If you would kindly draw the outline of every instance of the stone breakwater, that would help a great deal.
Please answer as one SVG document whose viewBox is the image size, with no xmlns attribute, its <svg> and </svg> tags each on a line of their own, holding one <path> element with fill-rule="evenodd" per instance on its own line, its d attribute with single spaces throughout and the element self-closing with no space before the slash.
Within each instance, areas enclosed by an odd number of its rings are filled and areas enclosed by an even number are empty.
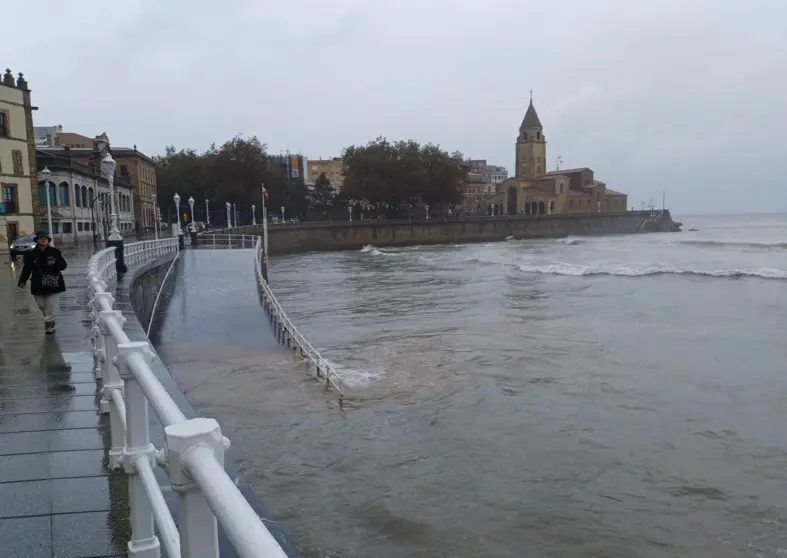
<svg viewBox="0 0 787 558">
<path fill-rule="evenodd" d="M 518 239 L 559 237 L 573 235 L 591 235 L 630 234 L 638 232 L 667 232 L 680 230 L 679 225 L 672 220 L 669 210 L 664 210 L 656 219 L 650 211 L 635 211 L 613 214 L 608 213 L 563 215 L 542 215 L 532 216 L 520 215 L 444 220 L 386 220 L 343 222 L 311 222 L 296 224 L 276 225 L 269 227 L 269 247 L 271 255 L 278 255 L 316 251 L 351 250 L 370 245 L 379 247 L 500 241 L 510 237 Z M 247 234 L 262 234 L 262 227 L 258 225 L 225 231 Z"/>
</svg>

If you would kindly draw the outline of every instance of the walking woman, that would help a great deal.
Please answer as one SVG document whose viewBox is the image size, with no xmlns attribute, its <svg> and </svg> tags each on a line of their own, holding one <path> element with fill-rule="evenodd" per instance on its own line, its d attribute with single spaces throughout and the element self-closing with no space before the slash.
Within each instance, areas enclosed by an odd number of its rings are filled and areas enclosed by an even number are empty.
<svg viewBox="0 0 787 558">
<path fill-rule="evenodd" d="M 60 293 L 66 290 L 64 279 L 61 272 L 66 269 L 67 264 L 60 251 L 49 244 L 52 240 L 47 233 L 38 232 L 35 236 L 36 247 L 24 253 L 24 266 L 18 284 L 19 288 L 24 288 L 28 280 L 31 279 L 31 292 L 39 308 L 44 315 L 45 329 L 45 334 L 53 334 L 55 330 L 55 321 L 58 313 Z"/>
</svg>

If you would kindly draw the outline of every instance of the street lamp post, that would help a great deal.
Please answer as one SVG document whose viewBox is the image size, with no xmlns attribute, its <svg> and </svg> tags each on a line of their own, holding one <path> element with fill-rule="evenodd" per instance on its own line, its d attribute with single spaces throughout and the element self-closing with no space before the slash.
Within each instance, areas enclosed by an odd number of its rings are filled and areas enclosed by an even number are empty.
<svg viewBox="0 0 787 558">
<path fill-rule="evenodd" d="M 50 188 L 49 184 L 50 182 L 51 172 L 46 165 L 40 173 L 42 181 L 43 180 L 46 191 L 47 214 L 48 226 L 48 234 L 50 238 L 53 238 L 52 227 L 51 203 L 50 194 Z M 52 240 L 52 244 L 54 245 L 54 241 Z"/>
<path fill-rule="evenodd" d="M 254 204 L 252 204 L 252 225 L 256 225 L 256 205 Z"/>
<path fill-rule="evenodd" d="M 181 198 L 176 192 L 173 198 L 176 208 L 176 214 L 177 220 L 176 231 L 178 238 L 178 244 L 179 250 L 185 250 L 185 242 L 181 225 L 180 208 L 180 204 Z"/>
<path fill-rule="evenodd" d="M 108 181 L 110 192 L 110 229 L 109 242 L 123 241 L 122 240 L 118 227 L 118 216 L 116 210 L 116 204 L 114 186 L 114 178 L 116 166 L 116 162 L 108 152 L 102 160 L 101 166 L 102 170 Z"/>
<path fill-rule="evenodd" d="M 153 217 L 154 223 L 154 230 L 155 240 L 159 241 L 159 227 L 160 227 L 157 202 L 157 195 L 152 193 L 152 198 L 154 213 Z"/>
<path fill-rule="evenodd" d="M 231 211 L 231 206 L 230 202 L 226 202 L 227 224 L 227 228 L 230 229 L 232 228 Z"/>
<path fill-rule="evenodd" d="M 190 209 L 190 218 L 189 220 L 190 224 L 194 224 L 194 208 L 195 200 L 190 196 L 189 200 L 188 198 L 188 202 Z"/>
<path fill-rule="evenodd" d="M 194 217 L 194 207 L 195 201 L 193 196 L 189 196 L 188 202 L 190 207 L 190 221 L 188 226 L 190 234 L 192 248 L 197 246 L 197 231 L 195 222 Z"/>
<path fill-rule="evenodd" d="M 264 182 L 261 183 L 262 197 L 262 211 L 263 233 L 263 262 L 262 269 L 263 277 L 266 282 L 268 281 L 268 241 L 267 218 L 266 200 L 267 194 L 264 186 Z"/>
<path fill-rule="evenodd" d="M 209 204 L 209 200 L 205 198 L 206 223 L 208 225 L 210 225 Z"/>
<path fill-rule="evenodd" d="M 103 158 L 101 164 L 101 168 L 103 173 L 107 179 L 110 191 L 109 195 L 110 199 L 110 219 L 111 227 L 107 245 L 115 248 L 116 262 L 116 271 L 120 274 L 125 273 L 127 269 L 124 262 L 124 248 L 123 239 L 118 229 L 118 216 L 116 210 L 116 205 L 114 185 L 116 162 L 108 152 Z"/>
<path fill-rule="evenodd" d="M 283 206 L 282 205 L 280 209 L 281 211 L 281 217 L 283 224 L 285 221 L 285 207 Z"/>
</svg>

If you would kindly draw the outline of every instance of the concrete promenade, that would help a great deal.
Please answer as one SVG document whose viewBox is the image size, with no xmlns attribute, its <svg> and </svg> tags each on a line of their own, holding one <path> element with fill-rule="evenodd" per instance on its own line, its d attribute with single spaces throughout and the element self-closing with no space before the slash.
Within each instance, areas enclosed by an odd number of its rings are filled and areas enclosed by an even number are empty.
<svg viewBox="0 0 787 558">
<path fill-rule="evenodd" d="M 43 319 L 28 290 L 15 287 L 22 259 L 15 266 L 3 263 L 0 269 L 0 558 L 88 558 L 124 556 L 130 534 L 127 475 L 106 470 L 109 432 L 108 416 L 99 414 L 96 378 L 93 369 L 87 302 L 86 267 L 93 247 L 65 247 L 67 292 L 63 294 L 56 336 L 43 336 Z M 277 344 L 270 325 L 258 303 L 250 251 L 219 251 L 187 250 L 179 264 L 173 296 L 161 304 L 162 322 L 158 337 L 170 347 L 188 347 L 188 372 L 208 373 L 243 357 L 243 347 L 253 346 L 264 351 L 284 352 Z M 111 287 L 117 308 L 127 317 L 126 332 L 133 341 L 148 340 L 130 304 L 128 287 L 138 268 L 130 268 L 122 281 Z M 297 555 L 293 546 L 250 488 L 241 482 L 240 489 L 291 557 Z M 196 414 L 159 358 L 150 363 L 157 377 L 188 417 Z M 163 470 L 155 472 L 177 522 L 177 499 Z M 209 338 L 214 341 L 213 349 L 224 346 L 223 357 L 228 363 L 214 362 L 222 351 L 194 354 L 195 345 L 204 345 Z M 151 412 L 151 441 L 158 447 L 163 447 L 163 428 Z M 239 258 L 249 258 L 249 275 L 237 274 L 227 281 L 226 268 L 235 269 Z M 220 530 L 220 551 L 222 558 L 237 556 Z M 237 479 L 241 476 L 232 464 L 232 447 L 227 457 L 228 472 Z M 234 297 L 223 296 L 232 290 Z"/>
<path fill-rule="evenodd" d="M 0 553 L 3 557 L 48 558 L 124 556 L 129 532 L 126 477 L 121 474 L 109 473 L 106 468 L 105 448 L 108 443 L 108 420 L 99 414 L 87 316 L 86 264 L 90 254 L 82 247 L 82 254 L 73 249 L 65 252 L 70 267 L 64 272 L 68 290 L 62 296 L 56 336 L 44 337 L 42 318 L 29 292 L 15 287 L 20 265 L 1 264 L 0 271 Z"/>
</svg>

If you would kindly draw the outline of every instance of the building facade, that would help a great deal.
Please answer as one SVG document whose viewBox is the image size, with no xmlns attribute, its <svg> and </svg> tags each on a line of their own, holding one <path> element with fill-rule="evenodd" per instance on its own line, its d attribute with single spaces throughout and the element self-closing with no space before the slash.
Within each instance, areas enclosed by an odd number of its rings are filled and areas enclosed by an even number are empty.
<svg viewBox="0 0 787 558">
<path fill-rule="evenodd" d="M 486 193 L 490 196 L 495 194 L 497 190 L 497 185 L 508 179 L 508 173 L 507 169 L 501 166 L 489 165 L 487 160 L 469 160 L 470 172 L 479 174 L 483 183 L 486 184 Z"/>
<path fill-rule="evenodd" d="M 137 150 L 136 145 L 131 148 L 121 147 L 112 147 L 106 132 L 92 138 L 84 135 L 64 131 L 61 125 L 49 127 L 35 127 L 36 143 L 40 149 L 56 154 L 62 154 L 63 149 L 70 148 L 70 157 L 78 162 L 88 165 L 96 153 L 111 153 L 117 164 L 118 176 L 129 180 L 134 193 L 134 211 L 133 230 L 138 235 L 150 233 L 155 225 L 155 197 L 157 192 L 156 171 L 157 166 L 154 160 Z"/>
<path fill-rule="evenodd" d="M 305 168 L 305 158 L 299 154 L 286 153 L 279 155 L 269 155 L 270 164 L 281 168 L 283 173 L 287 180 L 288 184 L 306 183 Z"/>
<path fill-rule="evenodd" d="M 337 157 L 326 159 L 308 160 L 307 163 L 309 183 L 314 184 L 321 174 L 325 174 L 336 192 L 340 191 L 343 185 L 343 174 L 342 170 L 343 162 L 342 158 Z"/>
<path fill-rule="evenodd" d="M 515 176 L 498 184 L 495 195 L 486 200 L 487 213 L 524 214 L 580 213 L 603 212 L 618 213 L 627 211 L 627 195 L 607 188 L 606 184 L 595 179 L 593 170 L 586 167 L 562 170 L 546 171 L 546 141 L 541 122 L 531 99 L 526 114 L 520 126 L 515 145 Z"/>
<path fill-rule="evenodd" d="M 466 175 L 464 179 L 459 185 L 459 191 L 461 196 L 461 200 L 456 209 L 457 214 L 477 214 L 483 212 L 484 202 L 489 196 L 488 189 L 492 186 L 486 183 L 482 174 L 471 170 Z"/>
<path fill-rule="evenodd" d="M 36 152 L 38 173 L 46 167 L 51 172 L 48 200 L 46 187 L 43 181 L 37 181 L 37 198 L 41 209 L 38 217 L 43 229 L 47 229 L 49 208 L 51 208 L 53 240 L 59 244 L 73 244 L 106 239 L 109 233 L 111 208 L 109 183 L 100 171 L 100 160 L 93 160 L 90 165 L 83 164 L 69 156 L 69 149 L 65 149 L 62 154 L 54 154 L 48 151 L 40 150 Z M 116 176 L 114 183 L 115 195 L 115 209 L 118 216 L 118 228 L 123 236 L 134 234 L 135 206 L 135 197 L 133 188 L 128 177 Z"/>
<path fill-rule="evenodd" d="M 15 79 L 7 69 L 0 82 L 0 188 L 2 196 L 0 200 L 0 251 L 5 251 L 13 240 L 19 236 L 33 234 L 36 229 L 36 215 L 39 209 L 37 196 L 33 196 L 33 185 L 36 180 L 35 149 L 32 112 L 36 109 L 31 105 L 31 93 L 22 73 Z"/>
</svg>

